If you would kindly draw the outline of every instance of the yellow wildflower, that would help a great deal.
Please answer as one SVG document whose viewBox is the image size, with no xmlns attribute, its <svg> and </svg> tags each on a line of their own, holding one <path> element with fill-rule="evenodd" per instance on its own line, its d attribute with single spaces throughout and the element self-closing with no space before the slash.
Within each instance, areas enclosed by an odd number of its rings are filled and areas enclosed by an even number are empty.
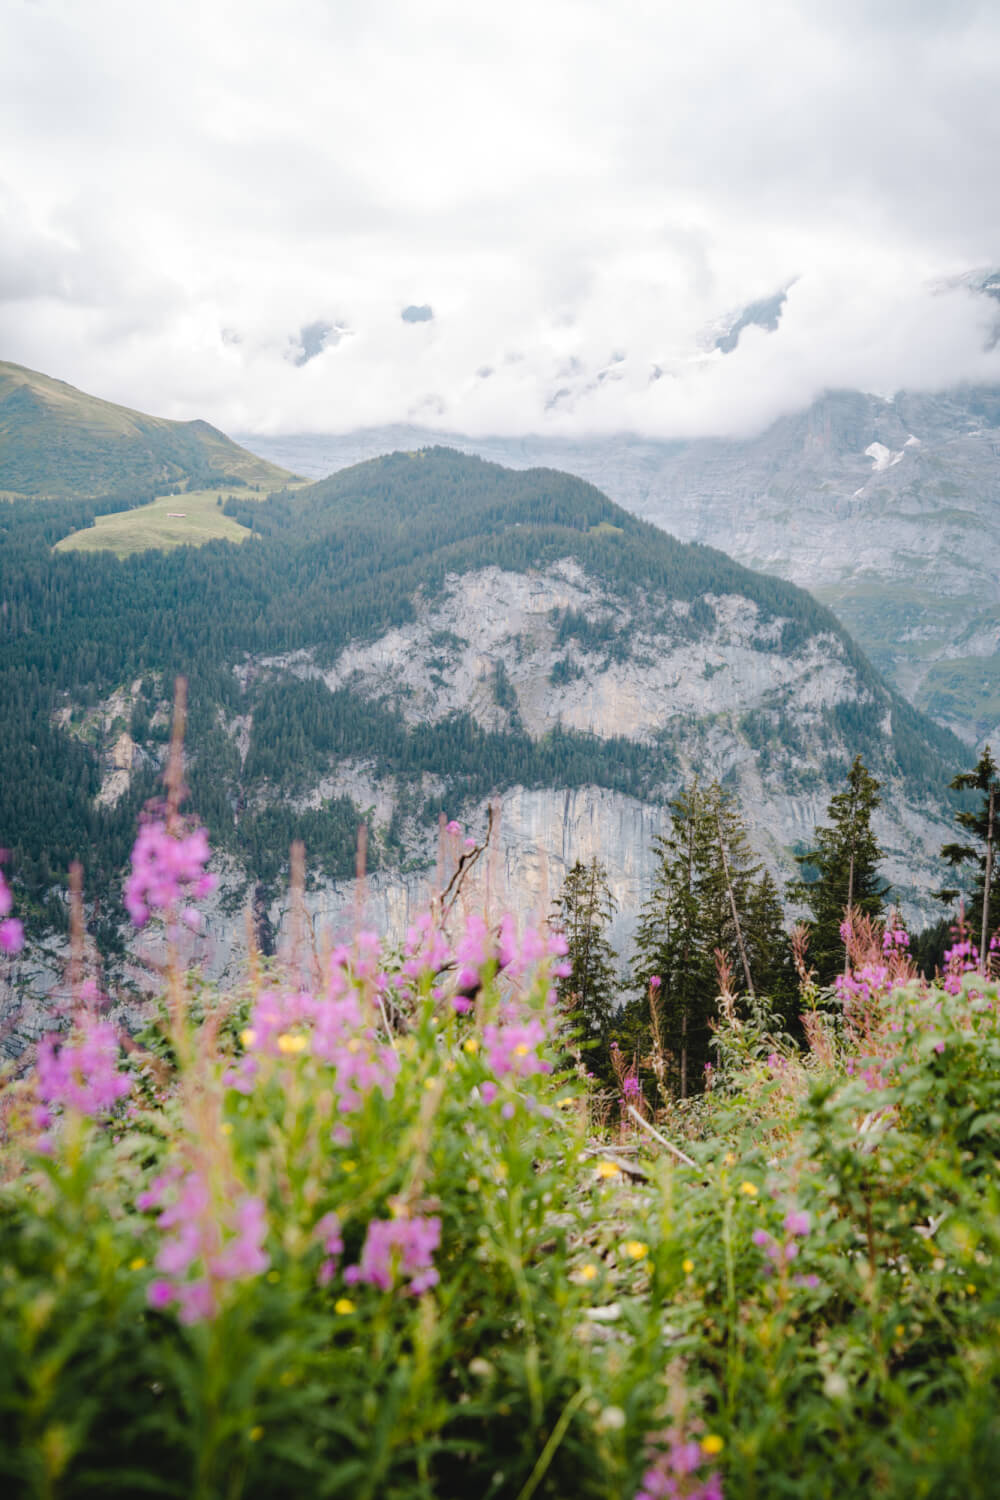
<svg viewBox="0 0 1000 1500">
<path fill-rule="evenodd" d="M 138 1271 L 144 1268 L 147 1263 L 145 1258 L 141 1257 L 136 1257 L 129 1263 L 129 1269 L 133 1271 Z"/>
<path fill-rule="evenodd" d="M 750 1198 L 756 1198 L 758 1195 L 758 1189 L 755 1184 L 749 1181 L 743 1181 L 740 1186 L 740 1192 Z"/>
<path fill-rule="evenodd" d="M 291 1055 L 302 1052 L 307 1047 L 307 1040 L 303 1035 L 283 1033 L 277 1039 L 278 1048 L 282 1054 Z"/>
<path fill-rule="evenodd" d="M 687 1257 L 682 1264 L 682 1268 L 685 1274 L 688 1275 L 692 1274 L 695 1268 L 695 1264 L 693 1260 Z"/>
<path fill-rule="evenodd" d="M 256 1031 L 252 1028 L 247 1028 L 241 1031 L 240 1036 L 241 1044 L 246 1048 L 252 1047 L 256 1040 Z"/>
<path fill-rule="evenodd" d="M 716 1456 L 721 1452 L 724 1446 L 724 1442 L 722 1438 L 715 1434 L 709 1434 L 702 1439 L 700 1445 L 703 1453 L 707 1456 Z"/>
<path fill-rule="evenodd" d="M 641 1241 L 635 1240 L 625 1241 L 624 1250 L 627 1256 L 634 1260 L 640 1260 L 648 1254 L 648 1245 Z"/>
<path fill-rule="evenodd" d="M 249 1432 L 249 1438 L 251 1442 L 258 1442 L 264 1434 L 264 1428 L 258 1425 L 251 1428 Z"/>
<path fill-rule="evenodd" d="M 580 1280 L 586 1282 L 590 1282 L 597 1278 L 598 1273 L 596 1265 L 590 1264 L 585 1264 L 579 1268 L 577 1275 Z"/>
<path fill-rule="evenodd" d="M 597 1167 L 597 1173 L 599 1177 L 607 1179 L 613 1178 L 619 1175 L 620 1169 L 615 1163 L 609 1160 L 602 1160 Z"/>
<path fill-rule="evenodd" d="M 348 1174 L 353 1173 L 356 1169 L 356 1163 L 352 1160 L 348 1159 L 343 1161 L 341 1165 L 344 1172 Z"/>
<path fill-rule="evenodd" d="M 339 1315 L 348 1315 L 354 1312 L 355 1308 L 355 1304 L 349 1299 L 344 1297 L 338 1299 L 334 1305 L 334 1311 Z"/>
<path fill-rule="evenodd" d="M 464 1041 L 463 1046 L 465 1052 L 471 1055 L 475 1054 L 479 1048 L 479 1041 L 474 1037 L 469 1037 Z"/>
</svg>

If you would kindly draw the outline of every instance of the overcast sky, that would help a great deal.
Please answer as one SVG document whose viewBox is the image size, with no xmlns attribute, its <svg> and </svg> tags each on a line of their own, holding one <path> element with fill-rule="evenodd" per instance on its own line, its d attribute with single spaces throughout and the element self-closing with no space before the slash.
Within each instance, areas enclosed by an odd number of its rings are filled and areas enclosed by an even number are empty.
<svg viewBox="0 0 1000 1500">
<path fill-rule="evenodd" d="M 400 419 L 477 433 L 637 431 L 664 435 L 748 431 L 833 385 L 880 391 L 1000 378 L 1000 350 L 985 350 L 1000 304 L 947 281 L 971 269 L 1000 265 L 1000 5 L 959 0 L 507 0 L 172 0 L 0 0 L 0 354 L 110 398 L 170 417 L 204 416 L 230 431 L 333 431 Z M 750 300 L 788 293 L 777 332 L 749 327 L 728 355 L 713 342 Z M 406 322 L 404 308 L 430 308 L 433 316 Z"/>
</svg>

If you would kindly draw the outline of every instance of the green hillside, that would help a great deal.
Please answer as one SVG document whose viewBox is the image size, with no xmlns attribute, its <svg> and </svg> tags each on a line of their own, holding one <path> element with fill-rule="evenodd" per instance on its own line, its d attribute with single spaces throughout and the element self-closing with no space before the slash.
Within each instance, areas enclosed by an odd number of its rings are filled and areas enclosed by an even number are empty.
<svg viewBox="0 0 1000 1500">
<path fill-rule="evenodd" d="M 205 421 L 176 422 L 149 416 L 86 394 L 65 383 L 11 363 L 0 362 L 0 494 L 34 497 L 109 496 L 150 498 L 175 484 L 246 486 L 272 490 L 289 481 L 288 472 L 247 452 Z"/>
<path fill-rule="evenodd" d="M 302 800 L 343 760 L 362 760 L 393 785 L 397 812 L 372 858 L 394 864 L 406 858 L 407 828 L 435 827 L 440 808 L 459 809 L 508 788 L 600 787 L 659 803 L 676 783 L 685 733 L 719 733 L 774 778 L 777 763 L 789 766 L 783 796 L 811 766 L 817 796 L 837 784 L 854 753 L 914 804 L 940 808 L 964 747 L 893 694 L 828 610 L 790 583 L 750 571 L 713 549 L 682 543 L 617 507 L 590 484 L 552 470 L 512 471 L 443 448 L 374 460 L 313 486 L 211 507 L 230 524 L 252 527 L 260 540 L 241 547 L 217 540 L 117 557 L 109 550 L 58 550 L 57 543 L 89 525 L 95 534 L 114 505 L 68 499 L 0 503 L 0 796 L 0 828 L 21 882 L 52 916 L 65 909 L 46 894 L 75 855 L 85 858 L 89 889 L 114 897 L 137 809 L 155 788 L 171 681 L 178 672 L 189 679 L 189 785 L 214 840 L 252 879 L 274 881 L 293 838 L 305 839 L 314 867 L 332 876 L 351 873 L 359 811 L 339 795 L 309 808 Z M 446 716 L 413 722 L 396 701 L 253 663 L 299 651 L 321 671 L 350 643 L 364 643 L 415 620 L 424 601 L 445 596 L 447 579 L 486 568 L 531 574 L 568 558 L 613 601 L 643 595 L 662 652 L 687 641 L 702 681 L 699 651 L 719 627 L 713 599 L 736 596 L 753 603 L 761 674 L 811 649 L 849 675 L 853 693 L 807 712 L 778 691 L 764 712 L 715 711 L 716 687 L 707 688 L 699 721 L 641 738 L 627 724 L 607 737 L 559 724 L 534 735 L 510 708 L 510 689 L 497 670 L 492 690 L 504 713 L 486 726 L 459 696 Z M 626 668 L 635 647 L 610 606 L 596 619 L 568 608 L 547 619 L 564 674 L 579 660 Z M 97 800 L 110 747 L 127 728 L 137 748 L 130 793 L 114 806 Z M 442 662 L 458 647 L 451 637 L 430 643 Z"/>
<path fill-rule="evenodd" d="M 162 496 L 147 504 L 95 517 L 94 523 L 62 539 L 56 546 L 59 551 L 110 551 L 120 558 L 154 548 L 167 549 L 182 546 L 198 545 L 216 539 L 240 543 L 253 533 L 225 514 L 221 508 L 222 492 L 214 489 L 188 490 L 179 495 Z"/>
</svg>

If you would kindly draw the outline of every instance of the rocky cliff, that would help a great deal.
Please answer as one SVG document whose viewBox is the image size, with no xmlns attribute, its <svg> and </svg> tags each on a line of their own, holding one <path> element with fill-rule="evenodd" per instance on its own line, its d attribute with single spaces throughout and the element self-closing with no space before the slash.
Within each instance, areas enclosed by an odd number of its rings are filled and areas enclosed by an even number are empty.
<svg viewBox="0 0 1000 1500">
<path fill-rule="evenodd" d="M 851 391 L 829 393 L 806 410 L 788 415 L 752 439 L 664 442 L 627 435 L 589 440 L 447 438 L 457 447 L 509 465 L 549 464 L 588 479 L 621 504 L 680 538 L 718 546 L 748 566 L 792 580 L 829 604 L 875 662 L 912 702 L 971 743 L 1000 734 L 1000 389 L 972 388 L 933 394 L 899 392 L 893 400 Z M 392 446 L 413 446 L 427 437 L 414 429 L 392 428 L 344 435 L 246 439 L 254 449 L 311 474 L 328 473 Z"/>
</svg>

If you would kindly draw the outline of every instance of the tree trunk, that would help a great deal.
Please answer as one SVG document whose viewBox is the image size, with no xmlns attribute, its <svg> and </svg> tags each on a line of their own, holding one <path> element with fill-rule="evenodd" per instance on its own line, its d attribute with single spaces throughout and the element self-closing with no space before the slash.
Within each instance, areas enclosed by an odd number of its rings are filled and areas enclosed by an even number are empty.
<svg viewBox="0 0 1000 1500">
<path fill-rule="evenodd" d="M 687 1096 L 687 1048 L 686 1044 L 687 1028 L 687 1006 L 685 1002 L 682 1007 L 681 1026 L 682 1043 L 681 1048 L 680 1091 L 681 1101 L 685 1100 Z"/>
<path fill-rule="evenodd" d="M 752 998 L 756 998 L 736 904 L 735 897 L 731 881 L 720 816 L 717 810 L 716 818 L 720 850 L 728 895 L 735 927 L 736 937 L 745 977 L 748 995 Z"/>
<path fill-rule="evenodd" d="M 991 781 L 989 796 L 988 819 L 987 834 L 980 949 L 980 973 L 987 973 L 987 947 L 989 932 L 989 913 L 992 876 L 995 799 L 995 788 Z"/>
<path fill-rule="evenodd" d="M 850 924 L 853 905 L 854 863 L 854 849 L 852 845 L 849 867 L 849 876 L 847 906 L 845 916 L 845 920 Z M 849 942 L 845 942 L 845 954 L 844 971 L 845 977 L 849 973 L 850 963 L 850 953 Z"/>
</svg>

